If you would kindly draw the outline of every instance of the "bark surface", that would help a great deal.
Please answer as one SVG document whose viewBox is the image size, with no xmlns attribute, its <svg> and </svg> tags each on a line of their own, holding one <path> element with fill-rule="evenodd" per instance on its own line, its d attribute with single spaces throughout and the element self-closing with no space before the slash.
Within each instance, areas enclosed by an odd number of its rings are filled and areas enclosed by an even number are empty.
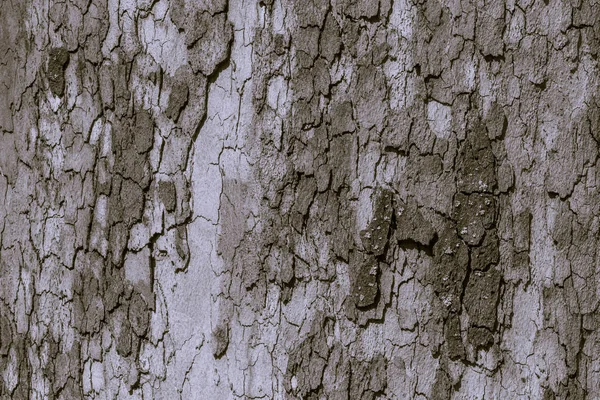
<svg viewBox="0 0 600 400">
<path fill-rule="evenodd" d="M 594 399 L 600 397 L 600 229 L 599 100 L 600 2 L 592 0 L 2 0 L 0 12 L 0 399 Z"/>
</svg>

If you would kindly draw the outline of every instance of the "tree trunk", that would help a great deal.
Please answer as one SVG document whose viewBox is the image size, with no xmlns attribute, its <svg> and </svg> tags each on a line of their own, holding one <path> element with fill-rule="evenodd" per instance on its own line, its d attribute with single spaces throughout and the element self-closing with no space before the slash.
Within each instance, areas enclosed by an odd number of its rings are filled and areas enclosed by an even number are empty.
<svg viewBox="0 0 600 400">
<path fill-rule="evenodd" d="M 0 5 L 0 80 L 4 92 L 0 99 L 0 398 L 21 399 L 594 399 L 600 397 L 600 242 L 599 97 L 600 5 L 594 0 L 453 1 L 449 0 L 4 0 Z"/>
</svg>

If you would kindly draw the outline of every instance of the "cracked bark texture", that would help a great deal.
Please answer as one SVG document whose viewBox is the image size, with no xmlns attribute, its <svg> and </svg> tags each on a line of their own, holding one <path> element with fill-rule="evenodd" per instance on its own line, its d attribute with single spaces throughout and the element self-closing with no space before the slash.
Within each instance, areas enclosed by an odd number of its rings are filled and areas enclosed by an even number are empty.
<svg viewBox="0 0 600 400">
<path fill-rule="evenodd" d="M 598 190 L 600 3 L 594 0 L 76 0 L 4 0 L 0 5 L 0 265 L 0 399 L 592 399 L 600 397 L 600 211 Z"/>
</svg>

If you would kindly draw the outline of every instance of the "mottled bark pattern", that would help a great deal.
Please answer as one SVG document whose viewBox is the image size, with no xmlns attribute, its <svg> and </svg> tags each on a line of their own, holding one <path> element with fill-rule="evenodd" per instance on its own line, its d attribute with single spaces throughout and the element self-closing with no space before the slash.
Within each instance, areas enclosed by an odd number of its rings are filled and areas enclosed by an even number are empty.
<svg viewBox="0 0 600 400">
<path fill-rule="evenodd" d="M 600 141 L 599 81 L 600 5 L 593 0 L 452 1 L 448 0 L 8 0 L 0 4 L 0 199 L 0 399 L 17 399 L 592 399 L 600 397 L 600 314 L 598 148 Z"/>
</svg>

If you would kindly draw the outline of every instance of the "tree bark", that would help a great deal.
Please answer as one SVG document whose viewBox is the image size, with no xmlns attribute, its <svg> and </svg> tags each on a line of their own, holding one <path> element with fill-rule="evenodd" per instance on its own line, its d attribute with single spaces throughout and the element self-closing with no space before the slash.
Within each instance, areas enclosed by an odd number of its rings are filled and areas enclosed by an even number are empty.
<svg viewBox="0 0 600 400">
<path fill-rule="evenodd" d="M 440 0 L 6 0 L 0 2 L 0 200 L 0 398 L 10 399 L 592 399 L 600 397 L 600 253 L 600 197 L 598 190 L 600 4 L 595 0 L 444 1 Z"/>
</svg>

